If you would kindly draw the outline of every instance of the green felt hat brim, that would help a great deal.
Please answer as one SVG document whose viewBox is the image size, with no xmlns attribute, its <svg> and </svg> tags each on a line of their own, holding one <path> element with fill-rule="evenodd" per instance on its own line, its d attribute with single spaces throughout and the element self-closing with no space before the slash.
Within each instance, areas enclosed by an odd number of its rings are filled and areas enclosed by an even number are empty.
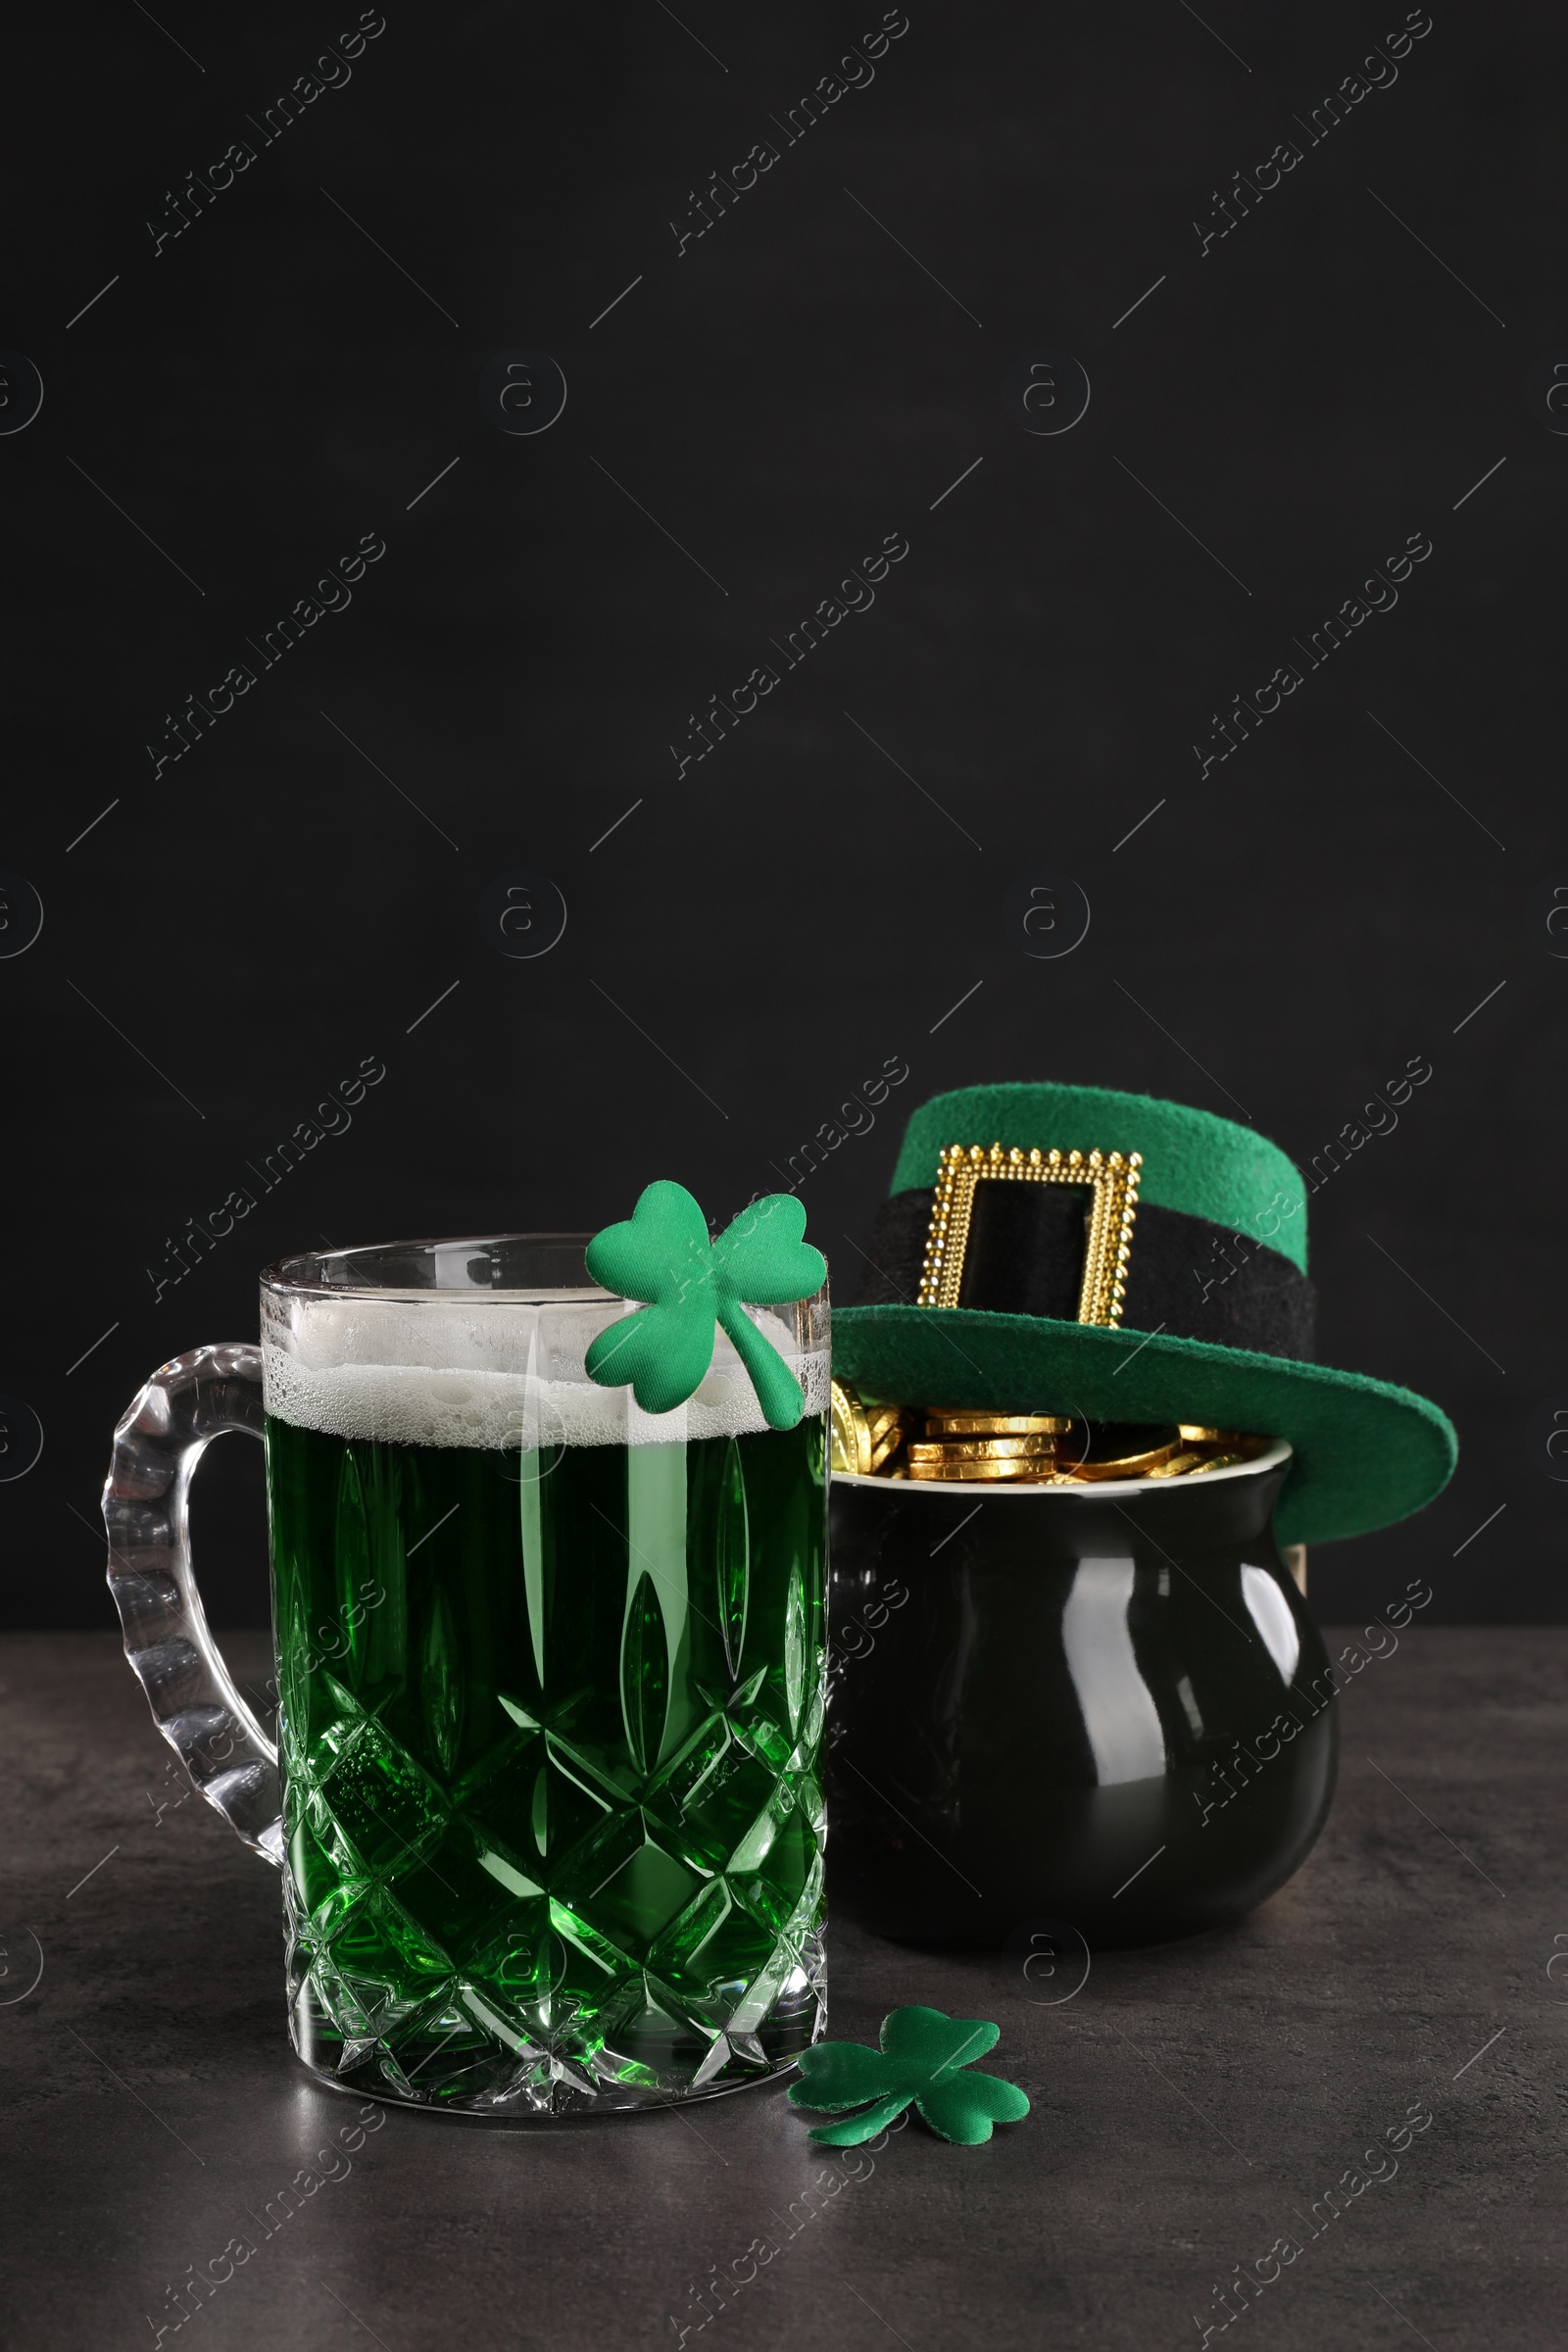
<svg viewBox="0 0 1568 2352">
<path fill-rule="evenodd" d="M 831 1327 L 834 1375 L 886 1401 L 1076 1413 L 1091 1420 L 1201 1424 L 1291 1441 L 1296 1456 L 1276 1512 L 1276 1533 L 1281 1544 L 1313 1544 L 1374 1531 L 1419 1511 L 1441 1492 L 1457 1461 L 1456 1432 L 1439 1407 L 1410 1391 L 1368 1376 L 1176 1337 L 974 1309 L 887 1305 L 837 1310 Z"/>
</svg>

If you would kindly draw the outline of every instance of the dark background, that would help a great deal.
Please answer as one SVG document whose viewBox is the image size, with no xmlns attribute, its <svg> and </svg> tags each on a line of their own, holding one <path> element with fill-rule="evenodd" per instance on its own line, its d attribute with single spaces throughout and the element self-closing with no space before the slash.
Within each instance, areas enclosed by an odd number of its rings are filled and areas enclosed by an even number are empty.
<svg viewBox="0 0 1568 2352">
<path fill-rule="evenodd" d="M 255 1333 L 257 1269 L 318 1240 L 599 1225 L 666 1174 L 727 1217 L 892 1056 L 910 1076 L 802 1189 L 843 1296 L 908 1110 L 932 1092 L 980 1079 L 1049 1076 L 1169 1094 L 1258 1125 L 1305 1165 L 1413 1055 L 1434 1075 L 1312 1200 L 1322 1356 L 1433 1394 L 1461 1428 L 1458 1477 L 1421 1520 L 1312 1556 L 1314 1604 L 1341 1619 L 1428 1575 L 1434 1620 L 1562 1619 L 1563 1502 L 1544 1439 L 1568 1386 L 1560 1343 L 1563 987 L 1544 916 L 1567 866 L 1557 720 L 1565 441 L 1528 402 L 1526 375 L 1568 345 L 1559 200 L 1564 36 L 1544 10 L 1452 11 L 1318 144 L 1298 122 L 1405 21 L 1402 7 L 949 7 L 910 2 L 908 31 L 794 145 L 777 125 L 881 8 L 405 8 L 287 131 L 264 146 L 257 120 L 358 14 L 285 5 L 247 24 L 167 0 L 13 28 L 2 341 L 42 371 L 42 412 L 0 449 L 9 589 L 6 868 L 42 897 L 42 934 L 0 967 L 9 1086 L 9 1260 L 0 1387 L 41 1418 L 43 1456 L 0 1489 L 5 1618 L 25 1625 L 112 1624 L 95 1504 L 115 1419 L 154 1364 L 200 1342 Z M 876 594 L 680 781 L 669 747 L 892 532 L 910 545 Z M 218 1624 L 266 1616 L 259 1451 L 220 1446 L 197 1482 L 197 1552 Z M 1237 754 L 1202 776 L 1193 747 L 1415 532 L 1434 553 Z M 176 1285 L 168 1250 L 368 1056 L 387 1071 L 352 1116 Z M 548 433 L 509 435 L 480 409 L 480 371 L 519 348 L 553 355 L 570 391 Z M 519 870 L 556 883 L 569 920 L 548 956 L 505 956 L 480 925 L 486 889 Z M 1013 362 L 1074 354 L 1093 397 L 1070 432 L 1033 435 L 1002 389 Z M 246 650 L 369 532 L 387 552 L 273 668 Z M 1044 876 L 1088 894 L 1089 935 L 1054 960 L 1024 953 L 1008 896 Z M 258 682 L 183 758 L 153 772 L 167 718 L 246 660 Z M 678 257 L 695 191 L 770 138 L 779 162 Z M 1203 254 L 1216 193 L 1291 138 L 1303 161 Z M 154 256 L 172 196 L 241 138 L 257 160 Z"/>
</svg>

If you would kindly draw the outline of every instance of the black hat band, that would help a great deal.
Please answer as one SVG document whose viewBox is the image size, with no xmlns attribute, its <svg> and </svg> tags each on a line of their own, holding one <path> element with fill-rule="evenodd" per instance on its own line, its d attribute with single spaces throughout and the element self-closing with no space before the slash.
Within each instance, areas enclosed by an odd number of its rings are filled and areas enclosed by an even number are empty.
<svg viewBox="0 0 1568 2352">
<path fill-rule="evenodd" d="M 1313 1361 L 1314 1292 L 1308 1279 L 1267 1244 L 1191 1214 L 1140 1201 L 1126 1267 L 1120 1326 L 1307 1362 Z M 1089 1224 L 1084 1192 L 1071 1186 L 1002 1183 L 978 1186 L 956 1304 L 967 1308 L 1070 1321 L 1078 1320 Z M 921 1187 L 889 1197 L 877 1213 L 857 1306 L 911 1305 L 919 1301 L 935 1192 Z"/>
</svg>

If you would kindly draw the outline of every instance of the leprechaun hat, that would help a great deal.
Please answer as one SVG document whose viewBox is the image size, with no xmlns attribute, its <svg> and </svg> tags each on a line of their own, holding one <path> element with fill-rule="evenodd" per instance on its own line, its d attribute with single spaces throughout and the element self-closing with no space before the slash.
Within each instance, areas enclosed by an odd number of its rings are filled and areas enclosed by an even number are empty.
<svg viewBox="0 0 1568 2352">
<path fill-rule="evenodd" d="M 1436 1404 L 1390 1382 L 1313 1362 L 1313 1291 L 1306 1274 L 1306 1188 L 1290 1157 L 1251 1130 L 1199 1109 L 1143 1096 L 1054 1083 L 1009 1083 L 963 1088 L 935 1098 L 913 1112 L 870 1244 L 858 1303 L 833 1313 L 833 1372 L 881 1401 L 1071 1413 L 1115 1423 L 1193 1423 L 1290 1440 L 1296 1455 L 1275 1516 L 1280 1543 L 1317 1543 L 1380 1528 L 1424 1507 L 1446 1484 L 1458 1452 L 1454 1428 Z"/>
</svg>

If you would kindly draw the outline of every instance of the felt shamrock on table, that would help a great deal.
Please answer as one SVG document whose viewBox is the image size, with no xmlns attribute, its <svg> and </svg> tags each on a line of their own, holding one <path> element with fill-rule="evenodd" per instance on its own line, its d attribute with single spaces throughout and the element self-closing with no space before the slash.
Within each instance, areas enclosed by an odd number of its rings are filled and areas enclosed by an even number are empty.
<svg viewBox="0 0 1568 2352">
<path fill-rule="evenodd" d="M 1001 2029 L 989 2021 L 955 2019 L 927 2006 L 905 2006 L 889 2014 L 881 2025 L 879 2051 L 854 2042 L 821 2042 L 803 2051 L 798 2061 L 800 2078 L 787 2094 L 793 2105 L 832 2113 L 858 2107 L 863 2111 L 842 2122 L 813 2128 L 808 2135 L 815 2141 L 834 2146 L 857 2145 L 882 2132 L 912 2101 L 922 2120 L 942 2137 L 961 2145 L 980 2145 L 991 2138 L 994 2123 L 1018 2121 L 1029 2112 L 1030 2100 L 1020 2088 L 994 2076 L 963 2071 L 996 2044 Z"/>
<path fill-rule="evenodd" d="M 741 1301 L 773 1305 L 802 1300 L 822 1287 L 827 1269 L 822 1253 L 804 1242 L 805 1208 L 792 1195 L 765 1196 L 741 1212 L 711 1244 L 703 1210 L 690 1193 L 673 1181 L 658 1181 L 645 1188 L 630 1219 L 606 1227 L 589 1243 L 585 1262 L 596 1283 L 647 1304 L 597 1336 L 586 1354 L 588 1376 L 604 1387 L 631 1384 L 638 1406 L 653 1414 L 670 1411 L 693 1396 L 710 1366 L 716 1325 L 722 1327 L 745 1365 L 769 1427 L 785 1431 L 798 1425 L 805 1406 L 799 1381 L 746 1313 Z"/>
</svg>

